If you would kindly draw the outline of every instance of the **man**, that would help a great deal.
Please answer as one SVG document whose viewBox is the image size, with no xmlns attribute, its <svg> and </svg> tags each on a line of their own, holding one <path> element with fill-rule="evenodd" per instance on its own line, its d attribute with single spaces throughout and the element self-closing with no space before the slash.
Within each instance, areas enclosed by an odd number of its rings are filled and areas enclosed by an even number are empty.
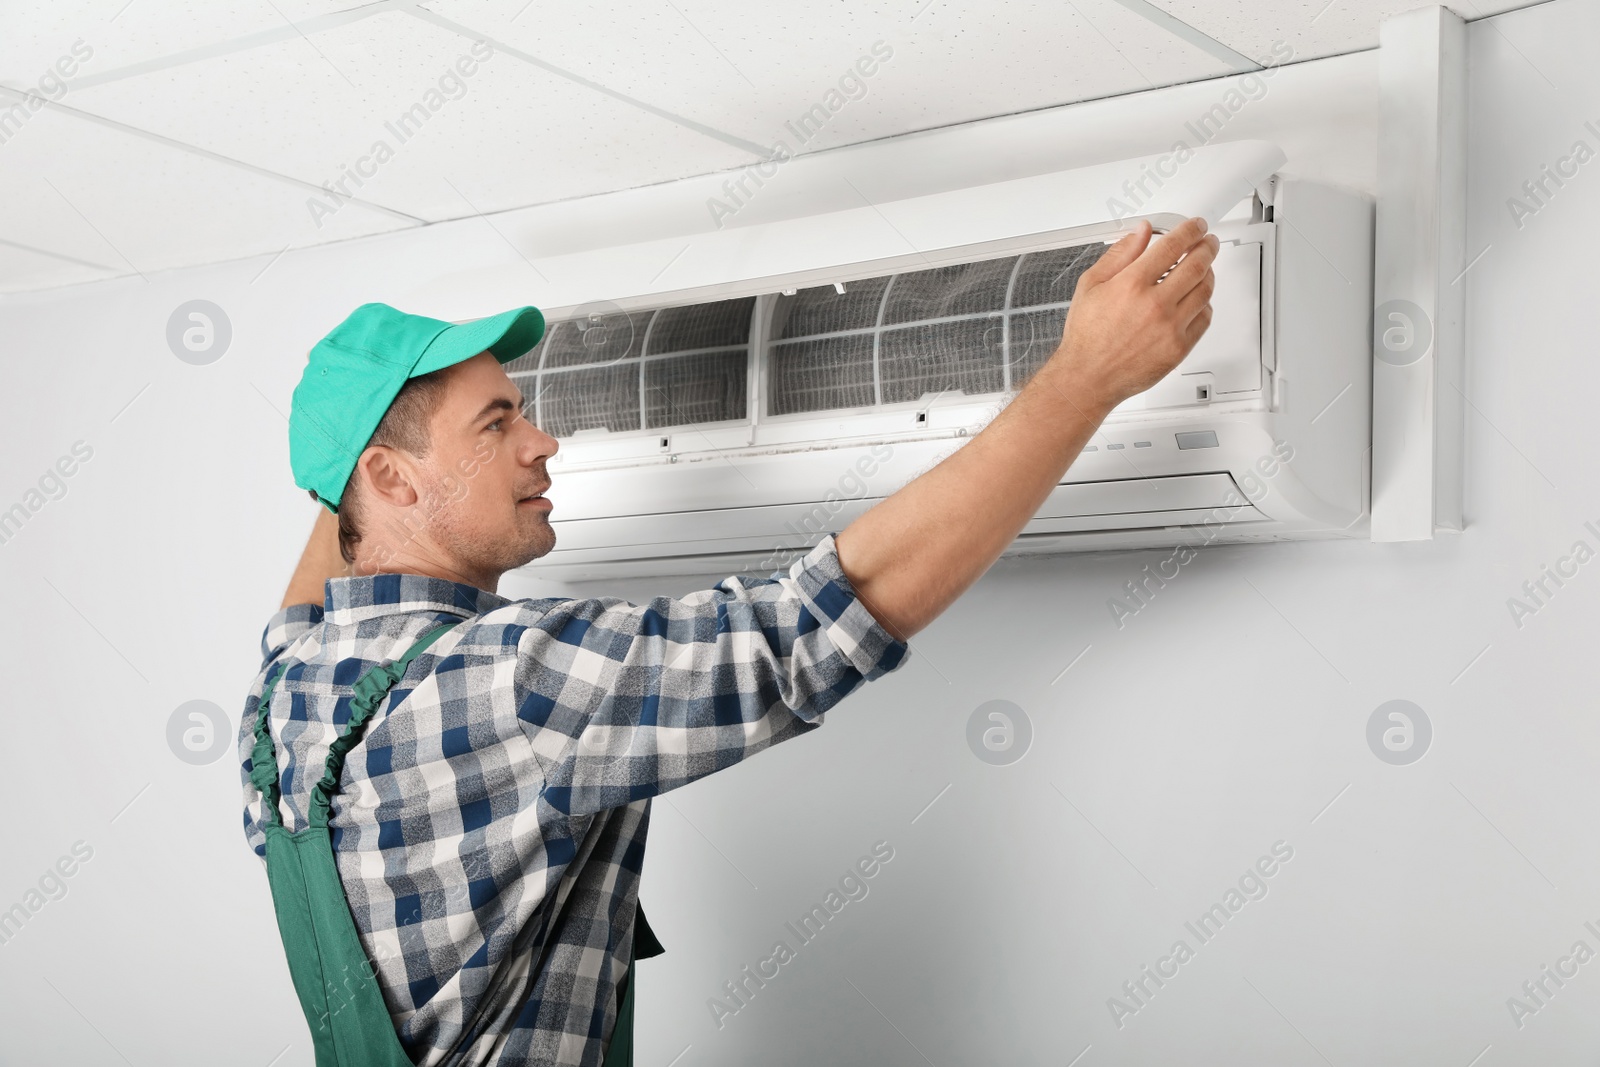
<svg viewBox="0 0 1600 1067">
<path fill-rule="evenodd" d="M 992 422 L 957 451 L 772 578 L 733 577 L 683 599 L 507 599 L 495 593 L 502 574 L 552 550 L 549 460 L 559 444 L 522 417 L 523 397 L 500 366 L 537 342 L 544 320 L 532 307 L 456 326 L 369 303 L 316 346 L 292 403 L 291 456 L 297 483 L 325 504 L 279 611 L 268 623 L 240 734 L 247 837 L 266 863 L 290 968 L 323 1063 L 609 1065 L 631 1054 L 632 961 L 659 950 L 636 908 L 651 798 L 816 728 L 841 698 L 906 661 L 907 643 L 988 569 L 1041 505 L 1101 421 L 1119 402 L 1152 386 L 1181 361 L 1210 324 L 1216 239 L 1194 218 L 1156 240 L 1145 222 L 1106 252 L 1078 281 L 1060 348 Z"/>
</svg>

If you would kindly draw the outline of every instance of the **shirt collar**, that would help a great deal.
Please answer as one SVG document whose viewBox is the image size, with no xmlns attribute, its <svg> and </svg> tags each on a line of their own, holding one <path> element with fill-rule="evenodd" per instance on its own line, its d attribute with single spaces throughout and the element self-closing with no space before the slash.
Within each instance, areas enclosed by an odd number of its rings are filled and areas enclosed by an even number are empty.
<svg viewBox="0 0 1600 1067">
<path fill-rule="evenodd" d="M 329 578 L 325 584 L 324 619 L 335 624 L 352 624 L 369 618 L 432 611 L 467 618 L 482 614 L 512 603 L 510 599 L 468 584 L 431 576 L 411 574 L 382 573 L 376 575 Z"/>
</svg>

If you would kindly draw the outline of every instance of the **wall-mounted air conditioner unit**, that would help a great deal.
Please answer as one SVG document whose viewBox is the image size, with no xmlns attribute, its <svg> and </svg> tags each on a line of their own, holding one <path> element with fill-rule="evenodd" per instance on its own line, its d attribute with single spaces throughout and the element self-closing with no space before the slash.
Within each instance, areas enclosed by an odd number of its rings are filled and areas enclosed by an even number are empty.
<svg viewBox="0 0 1600 1067">
<path fill-rule="evenodd" d="M 528 572 L 561 580 L 667 574 L 770 573 L 969 440 L 1055 351 L 1078 277 L 1139 217 L 1163 232 L 1190 215 L 1204 215 L 1220 238 L 1213 324 L 1191 355 L 1166 378 L 1113 412 L 1010 550 L 1031 553 L 1366 535 L 1373 207 L 1365 197 L 1276 175 L 1284 155 L 1264 142 L 1238 142 L 1036 177 L 692 237 L 664 278 L 595 303 L 553 308 L 545 340 L 506 368 L 526 395 L 529 417 L 562 442 L 550 468 L 556 548 Z M 663 242 L 576 252 L 557 268 L 570 278 L 636 275 Z"/>
</svg>

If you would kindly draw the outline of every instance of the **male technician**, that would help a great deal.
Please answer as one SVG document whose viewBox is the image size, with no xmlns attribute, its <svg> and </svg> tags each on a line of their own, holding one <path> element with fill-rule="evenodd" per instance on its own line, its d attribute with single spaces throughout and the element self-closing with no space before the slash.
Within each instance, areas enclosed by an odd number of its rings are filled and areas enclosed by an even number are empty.
<svg viewBox="0 0 1600 1067">
<path fill-rule="evenodd" d="M 1195 218 L 1156 239 L 1143 221 L 1080 277 L 1059 349 L 990 424 L 953 454 L 811 550 L 780 578 L 735 577 L 681 599 L 508 599 L 495 593 L 501 575 L 552 550 L 550 459 L 558 442 L 523 418 L 523 398 L 500 365 L 530 350 L 545 327 L 532 307 L 456 326 L 367 303 L 314 347 L 292 402 L 289 449 L 296 482 L 324 505 L 279 611 L 268 623 L 240 734 L 247 838 L 265 861 L 288 964 L 322 1065 L 561 1064 L 596 1066 L 630 1061 L 633 960 L 661 951 L 636 907 L 651 799 L 815 728 L 840 699 L 905 662 L 907 643 L 985 572 L 1031 518 L 1109 411 L 1177 366 L 1208 327 L 1217 239 Z"/>
</svg>

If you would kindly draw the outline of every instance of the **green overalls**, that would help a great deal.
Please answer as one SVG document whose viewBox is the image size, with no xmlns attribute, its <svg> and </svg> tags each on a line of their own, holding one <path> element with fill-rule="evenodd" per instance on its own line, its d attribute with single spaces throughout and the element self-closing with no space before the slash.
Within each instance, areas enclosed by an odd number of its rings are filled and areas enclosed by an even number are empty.
<svg viewBox="0 0 1600 1067">
<path fill-rule="evenodd" d="M 322 780 L 310 791 L 308 827 L 292 834 L 282 824 L 279 809 L 279 768 L 270 732 L 270 699 L 282 669 L 269 678 L 257 705 L 251 779 L 264 798 L 267 874 L 290 973 L 309 1025 L 318 1067 L 413 1067 L 398 1038 L 376 979 L 376 970 L 363 949 L 335 863 L 328 821 L 346 754 L 363 738 L 367 723 L 414 658 L 456 624 L 445 623 L 428 632 L 393 663 L 372 668 L 355 683 L 347 728 L 331 745 Z M 632 1067 L 633 991 L 635 967 L 630 966 L 623 983 L 625 990 L 604 1062 L 605 1067 Z M 640 910 L 635 918 L 634 961 L 664 952 Z"/>
</svg>

